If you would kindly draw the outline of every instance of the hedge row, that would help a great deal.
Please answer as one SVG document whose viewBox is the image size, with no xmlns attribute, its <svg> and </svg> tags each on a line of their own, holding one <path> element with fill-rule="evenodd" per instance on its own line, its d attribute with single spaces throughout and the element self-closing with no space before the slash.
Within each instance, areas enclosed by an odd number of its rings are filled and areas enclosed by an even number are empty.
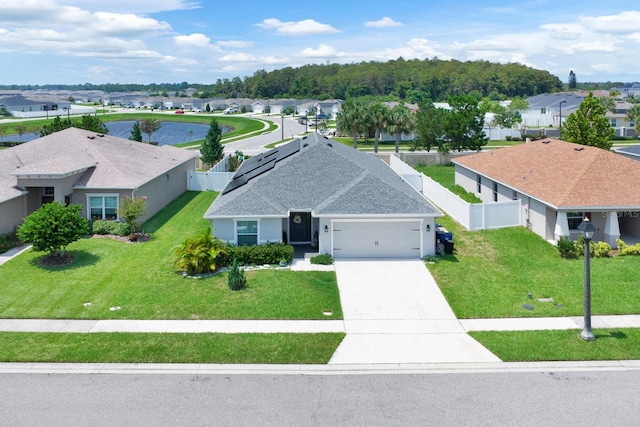
<svg viewBox="0 0 640 427">
<path fill-rule="evenodd" d="M 285 244 L 281 242 L 269 242 L 265 244 L 249 246 L 234 246 L 230 245 L 226 247 L 225 254 L 219 255 L 219 259 L 220 265 L 230 266 L 233 263 L 234 257 L 237 261 L 238 265 L 253 265 L 276 264 L 283 260 L 288 263 L 292 262 L 294 251 L 293 246 Z"/>
<path fill-rule="evenodd" d="M 130 233 L 130 227 L 125 223 L 114 221 L 97 220 L 90 222 L 90 233 L 93 234 L 107 235 L 128 236 Z"/>
</svg>

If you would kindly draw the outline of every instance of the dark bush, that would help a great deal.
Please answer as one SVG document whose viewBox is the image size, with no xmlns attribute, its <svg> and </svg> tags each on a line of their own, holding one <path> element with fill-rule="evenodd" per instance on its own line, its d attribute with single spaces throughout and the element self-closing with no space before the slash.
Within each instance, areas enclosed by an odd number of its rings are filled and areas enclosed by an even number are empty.
<svg viewBox="0 0 640 427">
<path fill-rule="evenodd" d="M 331 265 L 335 262 L 332 256 L 328 254 L 321 254 L 316 256 L 315 256 L 310 259 L 311 264 L 326 265 Z"/>
<path fill-rule="evenodd" d="M 236 259 L 234 258 L 231 268 L 228 275 L 228 284 L 229 288 L 233 291 L 241 290 L 246 288 L 246 278 L 243 271 L 238 268 L 238 264 Z"/>
<path fill-rule="evenodd" d="M 564 236 L 561 236 L 557 243 L 557 247 L 560 253 L 563 258 L 575 258 L 579 256 L 579 249 L 574 242 L 573 242 L 568 238 Z"/>
<path fill-rule="evenodd" d="M 94 220 L 90 225 L 91 233 L 94 234 L 107 235 L 128 236 L 130 233 L 130 228 L 128 224 L 116 221 Z"/>
<path fill-rule="evenodd" d="M 232 261 L 236 259 L 239 265 L 248 265 L 279 264 L 283 258 L 287 263 L 291 263 L 293 258 L 294 250 L 293 246 L 285 244 L 281 242 L 269 242 L 263 245 L 241 246 L 228 246 L 225 255 L 221 256 L 220 263 L 227 266 L 231 265 Z"/>
<path fill-rule="evenodd" d="M 19 246 L 21 243 L 19 239 L 14 232 L 10 234 L 0 234 L 0 253 L 3 253 L 14 247 Z"/>
</svg>

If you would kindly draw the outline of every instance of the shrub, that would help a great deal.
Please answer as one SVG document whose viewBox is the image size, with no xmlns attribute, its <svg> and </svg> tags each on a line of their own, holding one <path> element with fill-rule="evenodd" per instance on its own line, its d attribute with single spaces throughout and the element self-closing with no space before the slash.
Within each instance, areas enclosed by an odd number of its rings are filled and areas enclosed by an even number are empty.
<svg viewBox="0 0 640 427">
<path fill-rule="evenodd" d="M 214 271 L 221 265 L 220 261 L 220 257 L 225 251 L 225 245 L 221 240 L 213 237 L 211 232 L 211 228 L 208 227 L 194 237 L 185 238 L 175 250 L 177 257 L 174 263 L 177 269 L 184 271 L 189 275 L 210 273 Z"/>
<path fill-rule="evenodd" d="M 21 243 L 14 232 L 10 234 L 0 234 L 0 253 L 3 253 L 14 247 L 18 246 Z"/>
<path fill-rule="evenodd" d="M 331 265 L 335 262 L 332 256 L 328 254 L 321 254 L 316 256 L 315 256 L 310 259 L 311 264 L 326 265 Z"/>
<path fill-rule="evenodd" d="M 506 141 L 511 141 L 512 139 L 511 135 L 506 135 L 508 136 L 505 136 Z"/>
<path fill-rule="evenodd" d="M 600 257 L 609 257 L 610 255 L 611 247 L 608 243 L 600 241 L 600 242 L 591 243 L 590 248 L 590 254 L 595 257 L 599 258 Z"/>
<path fill-rule="evenodd" d="M 19 228 L 17 234 L 20 240 L 32 244 L 35 251 L 42 251 L 59 256 L 63 256 L 68 245 L 88 234 L 89 229 L 88 220 L 79 215 L 82 206 L 73 204 L 65 206 L 57 202 L 54 202 L 45 204 L 24 219 L 22 224 Z"/>
<path fill-rule="evenodd" d="M 640 243 L 638 244 L 632 245 L 628 245 L 621 240 L 622 239 L 617 239 L 618 251 L 618 255 L 623 256 L 639 256 L 640 254 Z"/>
<path fill-rule="evenodd" d="M 283 258 L 287 263 L 291 263 L 293 258 L 294 250 L 293 246 L 285 244 L 281 242 L 269 242 L 263 245 L 241 246 L 228 246 L 226 255 L 220 258 L 221 265 L 225 265 L 229 266 L 236 259 L 239 265 L 248 265 L 279 264 Z"/>
<path fill-rule="evenodd" d="M 122 217 L 129 226 L 131 233 L 136 233 L 138 226 L 137 219 L 145 214 L 147 207 L 147 197 L 145 196 L 132 198 L 124 196 L 120 203 L 120 207 L 118 211 L 119 216 Z"/>
<path fill-rule="evenodd" d="M 131 230 L 128 224 L 116 221 L 94 220 L 90 225 L 91 230 L 90 233 L 104 235 L 109 235 L 126 236 L 130 234 Z"/>
<path fill-rule="evenodd" d="M 246 288 L 246 278 L 243 271 L 238 267 L 237 259 L 234 258 L 233 261 L 232 266 L 229 272 L 228 277 L 228 284 L 229 288 L 233 291 L 241 290 Z"/>
<path fill-rule="evenodd" d="M 576 258 L 579 254 L 579 250 L 574 242 L 573 242 L 567 237 L 561 236 L 557 243 L 557 247 L 560 253 L 563 258 Z"/>
</svg>

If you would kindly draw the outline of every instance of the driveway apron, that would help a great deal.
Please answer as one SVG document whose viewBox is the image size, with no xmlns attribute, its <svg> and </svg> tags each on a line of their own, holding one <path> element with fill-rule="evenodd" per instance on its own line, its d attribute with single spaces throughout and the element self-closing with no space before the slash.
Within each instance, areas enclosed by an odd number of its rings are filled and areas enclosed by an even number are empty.
<svg viewBox="0 0 640 427">
<path fill-rule="evenodd" d="M 329 364 L 396 363 L 499 362 L 498 358 L 466 334 L 422 260 L 388 259 L 351 260 L 336 260 L 335 267 L 347 335 L 330 360 Z"/>
</svg>

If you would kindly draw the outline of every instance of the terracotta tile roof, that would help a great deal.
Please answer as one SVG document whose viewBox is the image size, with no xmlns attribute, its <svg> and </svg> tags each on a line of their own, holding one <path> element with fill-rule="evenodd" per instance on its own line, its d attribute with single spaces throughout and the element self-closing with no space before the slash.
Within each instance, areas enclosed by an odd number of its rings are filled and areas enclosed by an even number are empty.
<svg viewBox="0 0 640 427">
<path fill-rule="evenodd" d="M 454 163 L 464 167 L 555 207 L 606 207 L 627 208 L 636 210 L 640 208 L 640 162 L 626 158 L 613 152 L 554 139 L 545 139 L 510 147 L 487 151 L 455 159 Z"/>
</svg>

